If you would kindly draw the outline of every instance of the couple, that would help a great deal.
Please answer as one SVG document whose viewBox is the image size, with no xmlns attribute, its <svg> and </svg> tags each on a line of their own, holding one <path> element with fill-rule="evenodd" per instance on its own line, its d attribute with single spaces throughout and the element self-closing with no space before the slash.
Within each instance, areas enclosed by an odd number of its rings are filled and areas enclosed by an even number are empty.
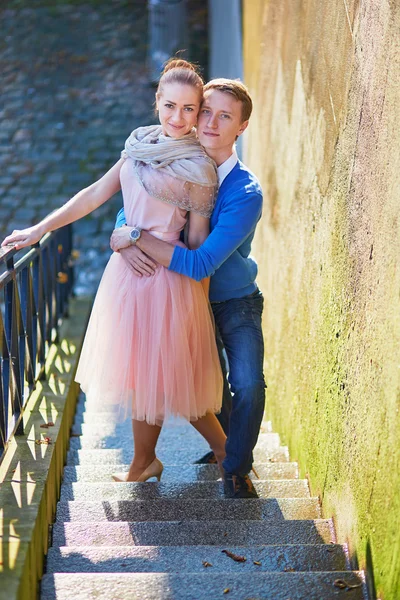
<svg viewBox="0 0 400 600">
<path fill-rule="evenodd" d="M 162 465 L 154 453 L 162 424 L 169 415 L 179 415 L 187 419 L 207 439 L 212 451 L 198 462 L 218 462 L 223 473 L 227 497 L 256 498 L 256 492 L 248 476 L 263 414 L 265 393 L 261 323 L 263 299 L 254 281 L 258 269 L 249 254 L 254 231 L 261 214 L 262 194 L 257 180 L 238 160 L 234 150 L 234 142 L 247 126 L 252 104 L 245 86 L 238 81 L 214 80 L 205 85 L 193 66 L 184 60 L 171 59 L 161 76 L 156 94 L 156 102 L 160 125 L 136 129 L 127 140 L 120 160 L 98 181 L 80 192 L 62 207 L 35 226 L 15 232 L 4 240 L 3 245 L 13 243 L 19 248 L 35 243 L 47 232 L 77 220 L 94 210 L 122 188 L 124 208 L 111 239 L 112 255 L 100 283 L 85 339 L 76 378 L 86 394 L 120 406 L 126 415 L 131 412 L 135 453 L 128 474 L 115 474 L 114 479 L 124 481 L 145 481 L 152 476 L 161 477 Z M 221 348 L 226 349 L 229 365 L 229 389 Z M 217 349 L 212 315 L 209 310 L 208 293 L 217 331 Z M 185 245 L 179 240 L 184 230 Z"/>
</svg>

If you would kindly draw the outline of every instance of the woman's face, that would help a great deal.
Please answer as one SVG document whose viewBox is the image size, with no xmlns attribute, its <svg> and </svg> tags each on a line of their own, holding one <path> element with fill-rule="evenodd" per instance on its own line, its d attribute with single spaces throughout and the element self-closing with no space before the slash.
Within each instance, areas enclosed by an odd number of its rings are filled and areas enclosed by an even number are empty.
<svg viewBox="0 0 400 600">
<path fill-rule="evenodd" d="M 156 104 L 158 111 L 160 121 L 164 135 L 178 139 L 190 132 L 192 128 L 196 125 L 200 104 L 199 90 L 190 85 L 183 84 L 174 82 L 164 85 L 160 94 L 156 95 Z"/>
</svg>

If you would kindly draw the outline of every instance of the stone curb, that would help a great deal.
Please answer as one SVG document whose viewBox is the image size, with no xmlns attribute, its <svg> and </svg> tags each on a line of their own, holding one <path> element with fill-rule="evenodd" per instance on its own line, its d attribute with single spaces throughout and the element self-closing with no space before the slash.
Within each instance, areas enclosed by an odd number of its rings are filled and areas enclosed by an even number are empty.
<svg viewBox="0 0 400 600">
<path fill-rule="evenodd" d="M 24 435 L 12 438 L 9 443 L 0 466 L 0 523 L 2 530 L 2 563 L 0 600 L 22 600 L 36 598 L 39 580 L 43 574 L 44 558 L 48 548 L 49 526 L 53 521 L 60 490 L 63 468 L 66 460 L 70 429 L 73 422 L 76 402 L 80 387 L 74 382 L 74 378 L 86 324 L 92 300 L 81 298 L 70 302 L 70 314 L 61 327 L 59 344 L 50 346 L 46 363 L 47 381 L 39 381 L 24 410 Z M 50 443 L 37 444 L 36 440 L 43 440 L 50 437 Z M 40 427 L 50 422 L 55 424 L 47 428 Z"/>
</svg>

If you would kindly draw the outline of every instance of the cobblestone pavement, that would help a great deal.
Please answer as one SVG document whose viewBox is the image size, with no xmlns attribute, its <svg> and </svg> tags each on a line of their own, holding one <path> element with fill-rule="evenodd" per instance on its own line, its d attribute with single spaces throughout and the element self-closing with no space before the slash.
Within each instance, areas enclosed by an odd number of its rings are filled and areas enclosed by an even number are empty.
<svg viewBox="0 0 400 600">
<path fill-rule="evenodd" d="M 153 111 L 154 89 L 150 84 L 146 63 L 147 49 L 147 0 L 107 0 L 79 4 L 73 3 L 19 2 L 15 0 L 7 3 L 8 9 L 0 9 L 2 32 L 0 43 L 1 100 L 0 109 L 0 239 L 13 229 L 28 226 L 62 204 L 75 193 L 98 178 L 117 161 L 126 138 L 136 126 L 157 122 Z M 74 245 L 81 253 L 76 265 L 76 294 L 93 294 L 110 253 L 108 242 L 122 198 L 118 195 L 74 226 Z M 196 42 L 206 35 L 206 13 L 200 2 L 189 4 L 192 36 Z"/>
</svg>

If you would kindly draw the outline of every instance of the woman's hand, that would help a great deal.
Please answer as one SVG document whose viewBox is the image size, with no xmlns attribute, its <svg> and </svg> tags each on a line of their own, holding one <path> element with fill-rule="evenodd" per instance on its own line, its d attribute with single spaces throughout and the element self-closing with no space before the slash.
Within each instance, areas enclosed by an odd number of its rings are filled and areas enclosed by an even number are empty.
<svg viewBox="0 0 400 600">
<path fill-rule="evenodd" d="M 111 237 L 110 242 L 110 246 L 113 251 L 117 252 L 122 249 L 132 245 L 130 236 L 129 235 L 132 228 L 127 226 L 123 226 L 114 230 Z"/>
<path fill-rule="evenodd" d="M 45 232 L 37 225 L 21 230 L 14 230 L 11 235 L 7 236 L 3 241 L 1 245 L 3 247 L 7 245 L 14 245 L 15 249 L 20 249 L 34 244 L 38 242 L 41 238 Z"/>
</svg>

